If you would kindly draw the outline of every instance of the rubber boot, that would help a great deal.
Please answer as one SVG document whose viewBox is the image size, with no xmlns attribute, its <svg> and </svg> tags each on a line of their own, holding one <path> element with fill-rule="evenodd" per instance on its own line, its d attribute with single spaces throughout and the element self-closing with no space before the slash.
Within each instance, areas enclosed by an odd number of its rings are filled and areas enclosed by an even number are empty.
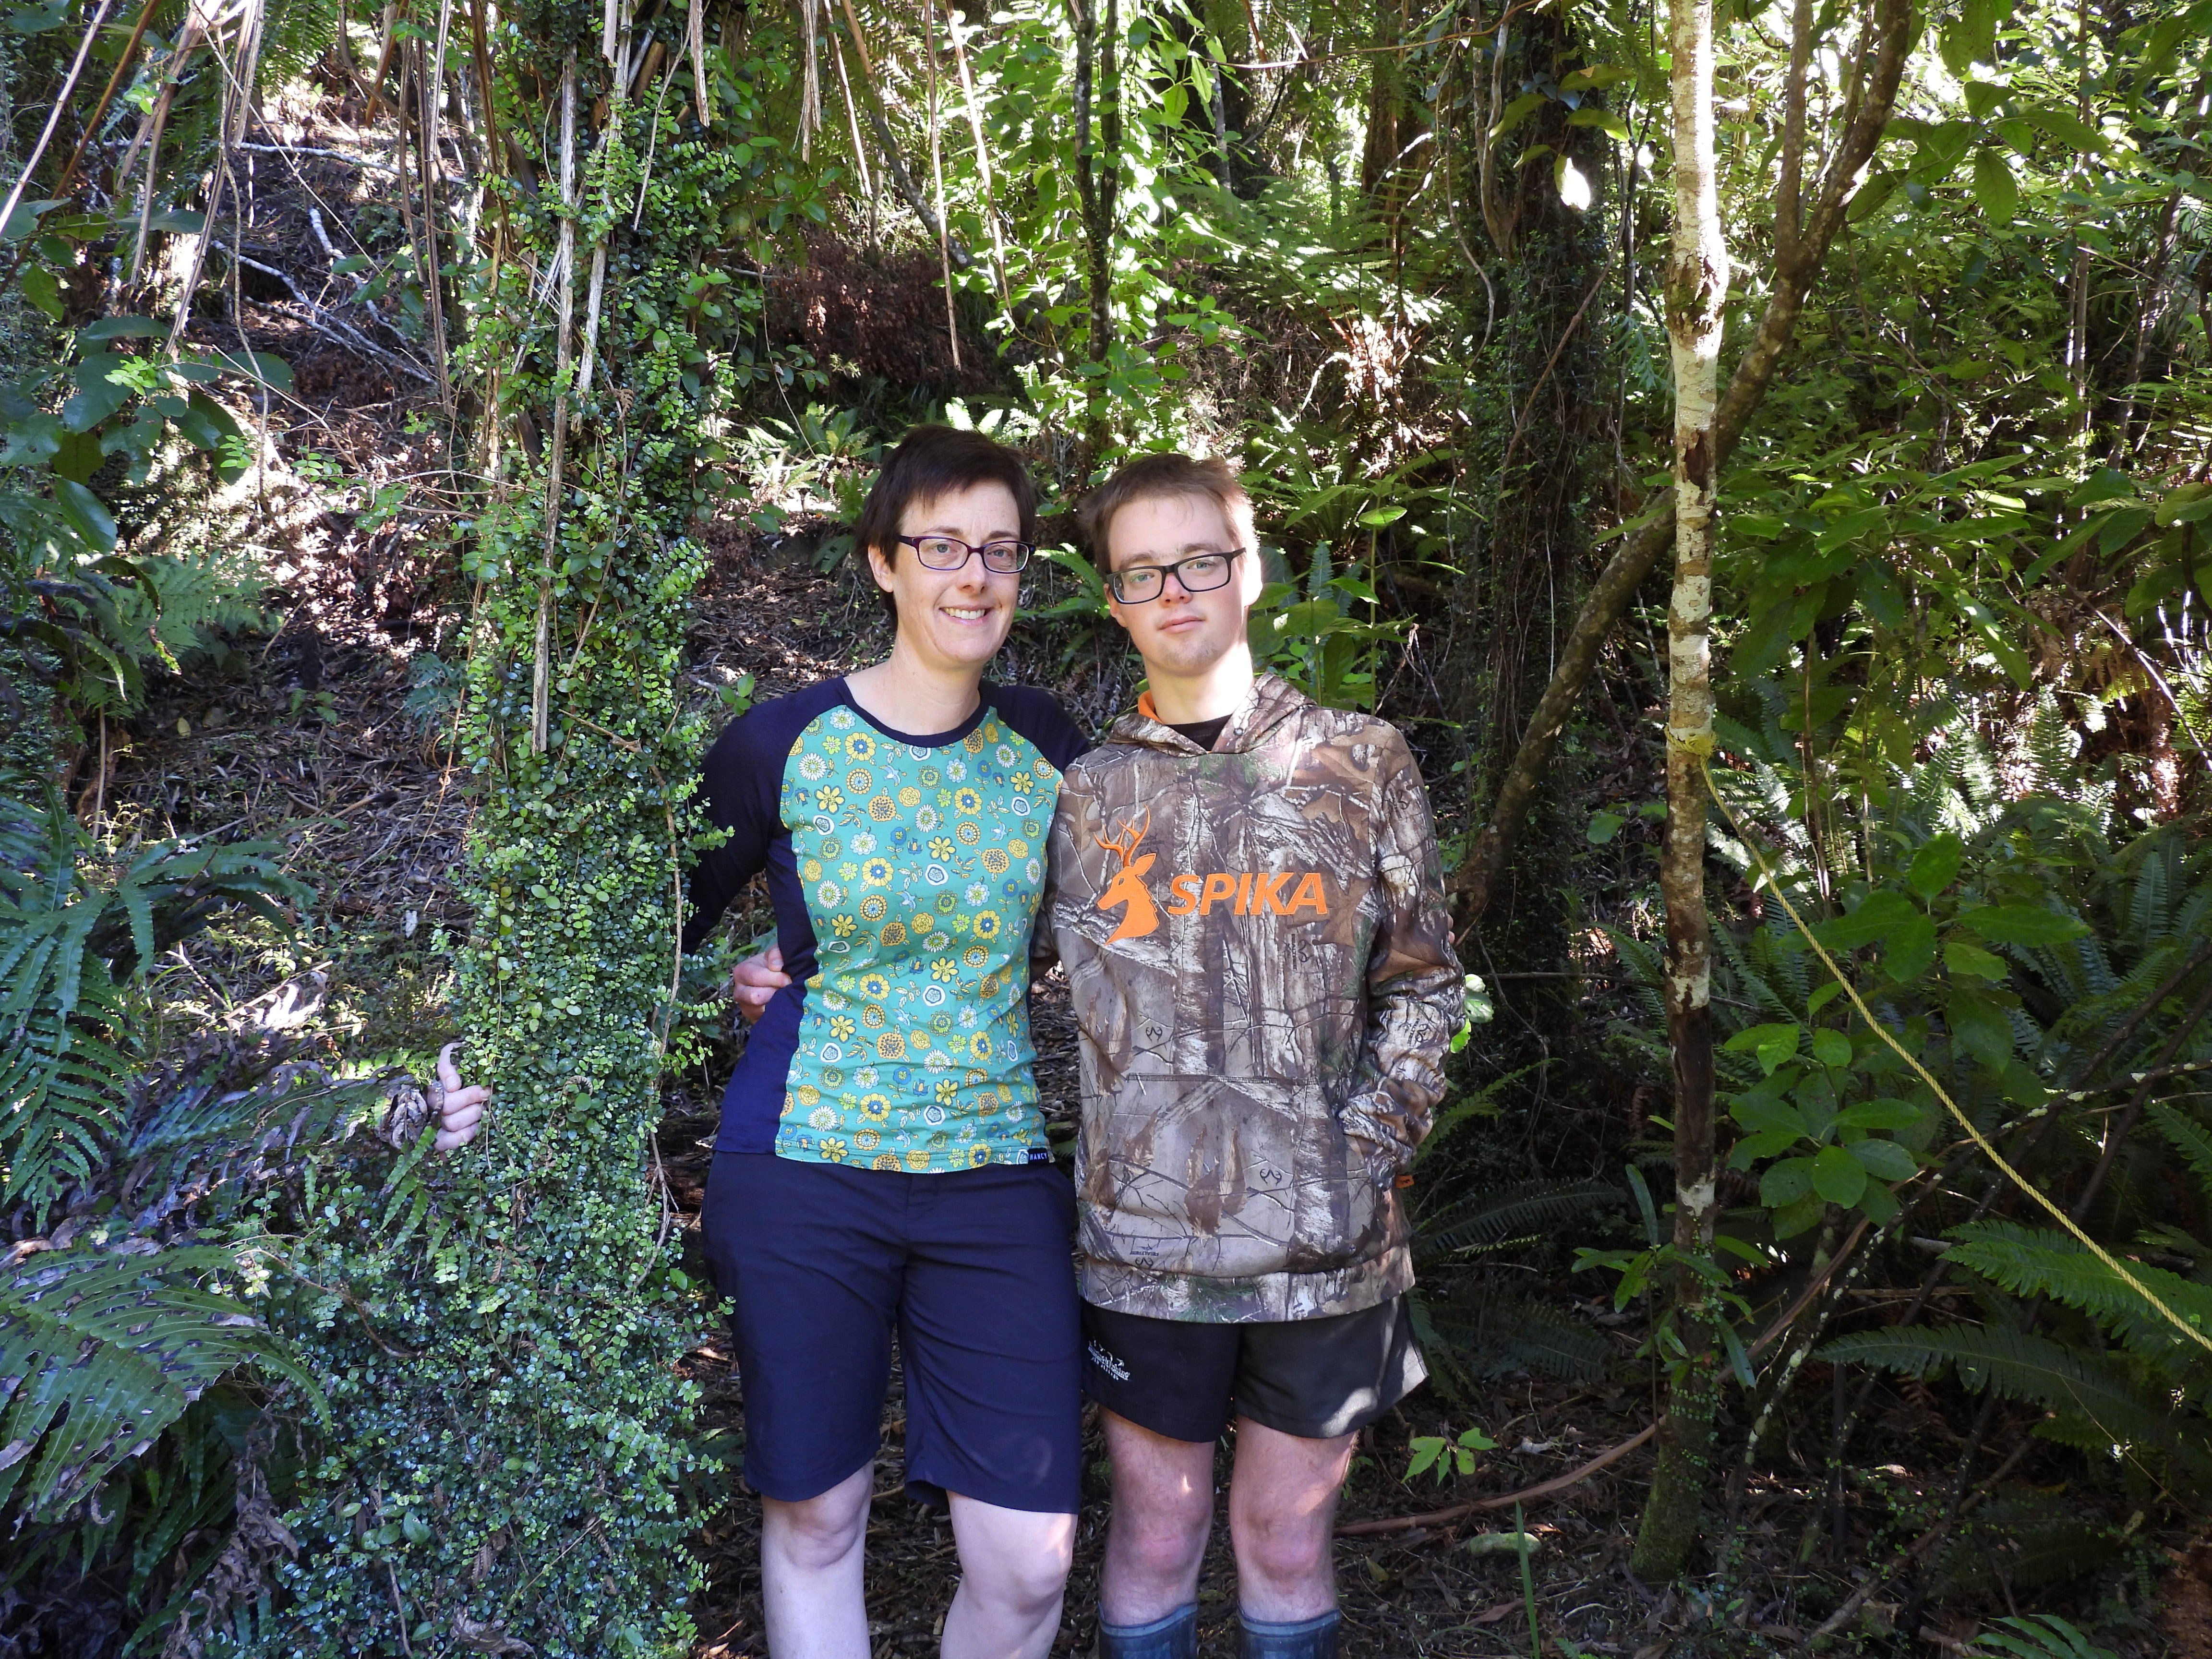
<svg viewBox="0 0 2212 1659">
<path fill-rule="evenodd" d="M 1240 1659 L 1338 1659 L 1340 1612 L 1334 1610 L 1306 1620 L 1284 1622 L 1258 1621 L 1240 1610 Z"/>
<path fill-rule="evenodd" d="M 1142 1625 L 1117 1626 L 1100 1621 L 1096 1650 L 1097 1659 L 1197 1659 L 1197 1604 L 1192 1602 L 1158 1620 Z"/>
</svg>

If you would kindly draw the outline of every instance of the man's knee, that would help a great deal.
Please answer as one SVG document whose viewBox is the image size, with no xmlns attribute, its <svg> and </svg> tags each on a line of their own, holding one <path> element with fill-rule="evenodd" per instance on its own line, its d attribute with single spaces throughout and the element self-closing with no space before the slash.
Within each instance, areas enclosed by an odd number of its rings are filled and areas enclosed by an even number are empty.
<svg viewBox="0 0 2212 1659">
<path fill-rule="evenodd" d="M 1311 1517 L 1242 1510 L 1233 1516 L 1232 1542 L 1240 1573 L 1278 1584 L 1305 1583 L 1326 1578 L 1330 1571 L 1332 1541 L 1330 1528 L 1315 1525 Z"/>
</svg>

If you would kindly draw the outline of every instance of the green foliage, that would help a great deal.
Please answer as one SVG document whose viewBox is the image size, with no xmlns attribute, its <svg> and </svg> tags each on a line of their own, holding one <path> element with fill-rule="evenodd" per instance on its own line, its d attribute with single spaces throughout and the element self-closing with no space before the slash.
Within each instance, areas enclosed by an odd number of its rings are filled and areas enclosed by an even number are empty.
<svg viewBox="0 0 2212 1659">
<path fill-rule="evenodd" d="M 2112 1650 L 2095 1643 L 2070 1622 L 2053 1613 L 2008 1617 L 1995 1621 L 1996 1627 L 1983 1633 L 1964 1650 L 1979 1659 L 1995 1659 L 1997 1655 L 2008 1659 L 2115 1659 Z"/>
<path fill-rule="evenodd" d="M 162 841 L 107 865 L 64 809 L 50 783 L 41 781 L 42 803 L 34 808 L 0 794 L 0 1024 L 9 1039 L 0 1090 L 12 1107 L 0 1136 L 0 1206 L 25 1209 L 37 1225 L 67 1186 L 88 1186 L 111 1156 L 137 1017 L 131 988 L 160 953 L 205 927 L 218 913 L 236 908 L 286 923 L 283 905 L 304 902 L 307 890 L 277 868 L 274 845 L 243 842 L 222 848 Z"/>
<path fill-rule="evenodd" d="M 1473 1474 L 1478 1464 L 1480 1453 L 1497 1449 L 1498 1443 L 1478 1427 L 1470 1427 L 1454 1437 L 1444 1436 L 1415 1436 L 1408 1438 L 1409 1462 L 1401 1479 L 1408 1484 L 1422 1474 L 1432 1472 L 1439 1484 L 1456 1474 L 1463 1478 Z"/>
</svg>

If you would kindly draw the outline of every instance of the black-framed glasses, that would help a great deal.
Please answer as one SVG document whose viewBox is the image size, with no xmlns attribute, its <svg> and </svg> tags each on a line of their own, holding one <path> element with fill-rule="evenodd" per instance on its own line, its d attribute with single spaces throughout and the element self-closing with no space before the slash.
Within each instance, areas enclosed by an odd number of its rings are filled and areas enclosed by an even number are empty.
<svg viewBox="0 0 2212 1659">
<path fill-rule="evenodd" d="M 1024 568 L 1033 551 L 1031 545 L 1015 540 L 997 540 L 978 546 L 946 536 L 913 537 L 902 535 L 896 538 L 897 542 L 913 547 L 921 565 L 937 571 L 953 571 L 963 568 L 972 556 L 980 554 L 986 569 L 997 574 L 1016 574 Z"/>
<path fill-rule="evenodd" d="M 1165 566 L 1140 566 L 1110 573 L 1104 578 L 1117 600 L 1126 604 L 1145 603 L 1158 598 L 1164 590 L 1166 577 L 1172 573 L 1187 592 L 1194 593 L 1219 589 L 1230 580 L 1234 560 L 1248 550 L 1238 548 L 1218 552 L 1200 553 Z"/>
</svg>

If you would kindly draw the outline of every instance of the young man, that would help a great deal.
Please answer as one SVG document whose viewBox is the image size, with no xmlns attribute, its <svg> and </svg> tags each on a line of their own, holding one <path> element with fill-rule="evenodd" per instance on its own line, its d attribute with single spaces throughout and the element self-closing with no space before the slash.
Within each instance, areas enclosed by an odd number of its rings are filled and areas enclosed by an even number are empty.
<svg viewBox="0 0 2212 1659">
<path fill-rule="evenodd" d="M 1163 453 L 1127 465 L 1085 501 L 1082 526 L 1149 680 L 1137 708 L 1066 769 L 1049 845 L 1051 938 L 1066 969 L 1082 1039 L 1083 1119 L 1077 1166 L 1088 1395 L 1102 1406 L 1115 1492 L 1101 1585 L 1100 1659 L 1195 1659 L 1198 1577 L 1212 1518 L 1214 1443 L 1233 1419 L 1237 1431 L 1230 1502 L 1245 1659 L 1334 1659 L 1339 1636 L 1330 1554 L 1334 1507 L 1357 1432 L 1425 1378 L 1402 1297 L 1413 1280 L 1401 1184 L 1443 1090 L 1442 1060 L 1465 1007 L 1426 792 L 1401 734 L 1379 719 L 1320 707 L 1277 677 L 1255 674 L 1245 626 L 1263 581 L 1249 498 L 1224 464 Z"/>
</svg>

